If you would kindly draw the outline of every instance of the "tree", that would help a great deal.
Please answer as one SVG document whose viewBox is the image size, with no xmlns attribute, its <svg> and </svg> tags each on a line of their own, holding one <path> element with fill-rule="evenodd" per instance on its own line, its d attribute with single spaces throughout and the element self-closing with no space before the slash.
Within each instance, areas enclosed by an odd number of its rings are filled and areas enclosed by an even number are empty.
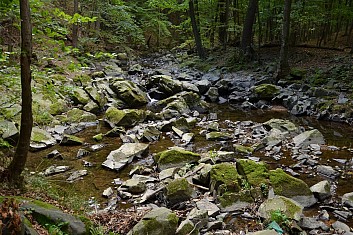
<svg viewBox="0 0 353 235">
<path fill-rule="evenodd" d="M 21 54 L 20 58 L 21 68 L 21 94 L 22 102 L 21 121 L 20 134 L 14 157 L 6 171 L 5 170 L 3 179 L 4 179 L 14 186 L 21 187 L 23 182 L 21 175 L 24 169 L 29 149 L 32 127 L 33 123 L 32 110 L 31 76 L 31 69 L 30 69 L 32 53 L 32 29 L 30 15 L 30 6 L 28 0 L 20 0 L 21 35 Z"/>
<path fill-rule="evenodd" d="M 275 80 L 278 82 L 278 80 L 288 75 L 290 71 L 290 67 L 288 61 L 289 46 L 288 45 L 289 38 L 290 24 L 291 1 L 292 0 L 285 0 L 285 3 L 283 13 L 282 39 L 281 44 L 280 57 L 279 66 L 277 71 Z"/>
<path fill-rule="evenodd" d="M 73 25 L 72 30 L 72 43 L 73 47 L 77 48 L 78 42 L 78 24 L 76 21 Z M 78 12 L 78 0 L 74 0 L 74 11 L 73 15 L 77 14 Z"/>
<path fill-rule="evenodd" d="M 253 34 L 253 27 L 255 20 L 256 12 L 258 8 L 258 0 L 249 0 L 249 3 L 245 20 L 243 28 L 242 39 L 241 44 L 241 48 L 246 59 L 252 59 L 254 55 L 254 51 L 251 44 L 252 44 Z"/>
<path fill-rule="evenodd" d="M 219 17 L 220 21 L 219 34 L 219 40 L 223 48 L 225 49 L 227 41 L 228 20 L 229 14 L 230 3 L 228 2 L 231 0 L 219 0 L 218 4 L 219 8 Z"/>
<path fill-rule="evenodd" d="M 192 26 L 193 32 L 194 37 L 197 51 L 198 56 L 202 59 L 203 59 L 206 57 L 204 49 L 202 45 L 202 43 L 199 28 L 198 23 L 197 25 L 195 10 L 194 0 L 189 0 L 189 14 Z M 197 5 L 197 2 L 196 3 Z"/>
</svg>

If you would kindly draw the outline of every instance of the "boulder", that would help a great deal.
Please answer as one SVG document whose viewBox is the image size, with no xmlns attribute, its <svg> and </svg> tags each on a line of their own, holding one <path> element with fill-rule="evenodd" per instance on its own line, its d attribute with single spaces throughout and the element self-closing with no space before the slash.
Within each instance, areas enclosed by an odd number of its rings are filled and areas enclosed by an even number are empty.
<svg viewBox="0 0 353 235">
<path fill-rule="evenodd" d="M 180 148 L 171 148 L 173 149 L 166 150 L 158 153 L 154 156 L 154 160 L 157 164 L 159 169 L 162 170 L 169 168 L 177 167 L 181 167 L 185 165 L 187 163 L 192 163 L 196 162 L 200 159 L 200 155 Z"/>
<path fill-rule="evenodd" d="M 222 132 L 211 132 L 206 134 L 206 139 L 209 140 L 228 140 L 232 138 L 232 135 L 228 133 Z"/>
<path fill-rule="evenodd" d="M 97 120 L 96 114 L 95 116 L 94 114 L 75 108 L 73 108 L 67 112 L 66 119 L 67 122 L 70 123 L 88 122 L 93 122 Z"/>
<path fill-rule="evenodd" d="M 185 178 L 181 178 L 171 181 L 166 187 L 166 191 L 165 195 L 167 200 L 171 205 L 179 203 L 185 201 L 189 200 L 193 195 L 195 193 L 192 187 L 189 183 Z"/>
<path fill-rule="evenodd" d="M 257 187 L 255 186 L 260 186 L 263 184 L 268 185 L 269 181 L 269 172 L 268 168 L 266 164 L 262 162 L 258 163 L 254 161 L 245 159 L 241 159 L 237 161 L 237 169 L 238 173 L 244 176 L 248 183 L 252 186 Z"/>
<path fill-rule="evenodd" d="M 303 209 L 303 208 L 300 204 L 293 200 L 292 199 L 281 196 L 276 196 L 276 197 L 269 199 L 265 200 L 260 206 L 258 210 L 260 216 L 265 219 L 271 219 L 271 214 L 272 214 L 277 211 L 284 214 L 287 218 L 292 219 L 299 221 L 302 215 Z"/>
<path fill-rule="evenodd" d="M 213 102 L 213 103 L 217 102 L 219 97 L 218 88 L 214 87 L 210 87 L 206 93 L 205 94 L 206 99 L 209 101 Z"/>
<path fill-rule="evenodd" d="M 206 210 L 202 210 L 195 208 L 194 208 L 188 213 L 187 218 L 188 219 L 194 223 L 197 229 L 200 229 L 206 226 L 208 222 L 208 213 Z"/>
<path fill-rule="evenodd" d="M 52 115 L 59 115 L 63 113 L 68 111 L 69 109 L 69 107 L 65 100 L 61 99 L 59 99 L 54 102 L 50 104 L 49 109 L 49 113 Z"/>
<path fill-rule="evenodd" d="M 298 135 L 293 138 L 293 141 L 296 147 L 302 148 L 306 148 L 307 147 L 311 144 L 318 144 L 320 145 L 325 144 L 324 136 L 323 136 L 321 132 L 316 129 L 312 129 L 314 130 L 306 131 Z"/>
<path fill-rule="evenodd" d="M 300 221 L 300 223 L 298 224 L 301 228 L 313 230 L 311 229 L 321 229 L 325 231 L 329 230 L 329 227 L 323 222 L 319 220 L 315 217 L 303 217 Z"/>
<path fill-rule="evenodd" d="M 79 235 L 85 235 L 89 233 L 86 229 L 86 226 L 81 220 L 74 216 L 66 213 L 51 205 L 43 202 L 38 203 L 26 202 L 25 204 L 21 205 L 21 209 L 30 211 L 31 215 L 37 221 L 44 227 L 46 223 L 50 223 L 57 224 L 62 223 L 67 224 L 61 228 L 66 234 Z"/>
<path fill-rule="evenodd" d="M 278 129 L 276 128 L 272 128 L 262 140 L 262 143 L 267 146 L 271 147 L 279 145 L 284 139 L 285 141 L 286 135 L 286 134 L 282 132 Z"/>
<path fill-rule="evenodd" d="M 199 201 L 196 202 L 196 205 L 199 210 L 206 210 L 209 216 L 212 217 L 216 216 L 220 211 L 219 207 L 215 204 L 204 198 Z"/>
<path fill-rule="evenodd" d="M 248 155 L 253 153 L 254 151 L 253 147 L 249 146 L 246 146 L 238 144 L 234 144 L 233 146 L 235 150 L 236 153 L 243 155 Z"/>
<path fill-rule="evenodd" d="M 75 146 L 82 145 L 83 143 L 83 139 L 80 138 L 72 135 L 69 135 L 65 134 L 62 139 L 60 143 L 60 145 L 65 146 Z"/>
<path fill-rule="evenodd" d="M 176 231 L 176 235 L 198 235 L 201 233 L 195 227 L 194 223 L 188 219 L 187 219 L 183 221 L 182 221 L 180 225 L 179 226 Z"/>
<path fill-rule="evenodd" d="M 177 80 L 174 80 L 171 76 L 167 75 L 154 75 L 147 80 L 147 84 L 146 84 L 149 89 L 153 87 L 158 88 L 156 89 L 162 93 L 162 98 L 166 98 L 174 95 L 182 91 L 183 89 L 183 83 Z"/>
<path fill-rule="evenodd" d="M 316 172 L 319 174 L 323 176 L 327 177 L 331 179 L 334 179 L 338 177 L 339 176 L 339 172 L 336 171 L 333 167 L 324 165 L 319 165 L 318 167 L 317 165 Z"/>
<path fill-rule="evenodd" d="M 146 189 L 146 183 L 136 178 L 134 178 L 126 181 L 121 185 L 119 189 L 126 191 L 130 193 L 137 194 L 143 193 Z"/>
<path fill-rule="evenodd" d="M 226 192 L 220 196 L 217 197 L 220 203 L 223 212 L 230 212 L 235 211 L 242 210 L 246 208 L 252 203 L 254 203 L 254 200 L 249 190 L 242 190 L 238 192 Z"/>
<path fill-rule="evenodd" d="M 107 99 L 103 92 L 99 90 L 96 87 L 90 86 L 84 88 L 87 93 L 88 93 L 91 98 L 99 107 L 101 110 L 107 103 Z"/>
<path fill-rule="evenodd" d="M 88 95 L 82 88 L 78 87 L 74 87 L 70 95 L 71 100 L 73 101 L 75 105 L 79 104 L 86 105 L 90 100 L 90 99 Z"/>
<path fill-rule="evenodd" d="M 269 171 L 269 175 L 270 183 L 273 188 L 276 195 L 280 195 L 292 199 L 300 204 L 304 207 L 309 207 L 315 204 L 317 201 L 310 189 L 308 185 L 303 181 L 287 174 L 282 169 L 278 168 L 278 169 Z"/>
<path fill-rule="evenodd" d="M 118 149 L 113 151 L 111 151 L 107 157 L 107 160 L 102 163 L 102 166 L 104 166 L 110 169 L 119 171 L 122 168 L 128 164 L 132 162 L 135 157 L 140 157 L 140 156 L 145 154 L 148 150 L 149 146 L 148 144 L 140 143 L 127 143 L 123 145 Z"/>
<path fill-rule="evenodd" d="M 275 128 L 279 130 L 283 133 L 288 132 L 290 135 L 295 134 L 298 132 L 298 127 L 293 123 L 288 120 L 280 119 L 270 119 L 270 120 L 262 124 L 269 129 L 273 129 Z"/>
<path fill-rule="evenodd" d="M 353 208 L 353 192 L 349 192 L 351 193 L 347 193 L 342 196 L 342 204 L 351 208 Z"/>
<path fill-rule="evenodd" d="M 111 108 L 108 108 L 105 114 L 105 120 L 112 128 L 116 126 L 123 126 L 130 127 L 135 125 L 144 121 L 146 117 L 145 111 L 144 110 L 134 109 L 128 109 L 120 110 L 114 107 L 109 107 Z"/>
<path fill-rule="evenodd" d="M 31 151 L 35 151 L 43 149 L 54 145 L 57 143 L 55 138 L 52 137 L 51 134 L 44 130 L 37 127 L 33 127 L 32 130 L 31 136 L 31 140 L 30 147 Z"/>
<path fill-rule="evenodd" d="M 254 92 L 258 99 L 269 100 L 270 100 L 276 96 L 280 92 L 280 88 L 279 87 L 272 84 L 262 84 L 257 86 L 256 86 L 252 89 L 254 89 Z"/>
<path fill-rule="evenodd" d="M 163 207 L 159 207 L 161 208 L 156 208 L 149 212 L 129 231 L 128 235 L 152 235 L 171 234 L 175 234 L 178 224 L 178 218 L 175 213 L 168 209 Z"/>
<path fill-rule="evenodd" d="M 325 180 L 323 181 L 321 181 L 314 185 L 310 187 L 310 189 L 313 193 L 316 198 L 320 201 L 324 200 L 324 199 L 328 198 L 332 195 L 331 192 L 331 186 L 329 181 Z"/>
<path fill-rule="evenodd" d="M 4 121 L 0 121 L 0 134 L 1 138 L 8 141 L 13 142 L 15 143 L 18 137 L 19 133 L 19 131 L 16 126 L 14 122 L 6 121 L 8 120 L 2 120 Z"/>
<path fill-rule="evenodd" d="M 216 191 L 217 195 L 221 195 L 226 192 L 237 192 L 240 190 L 239 179 L 240 177 L 236 169 L 235 165 L 234 165 L 230 163 L 222 163 L 212 166 L 210 173 L 210 190 L 211 192 Z"/>
<path fill-rule="evenodd" d="M 55 166 L 51 166 L 44 171 L 44 175 L 47 176 L 53 175 L 65 172 L 69 170 L 71 168 L 68 166 L 57 166 L 53 165 Z"/>
<path fill-rule="evenodd" d="M 110 85 L 111 89 L 115 92 L 119 99 L 126 103 L 127 106 L 131 108 L 135 108 L 140 107 L 148 103 L 148 101 L 147 94 L 140 89 L 136 84 L 130 81 L 124 80 L 117 80 Z"/>
</svg>

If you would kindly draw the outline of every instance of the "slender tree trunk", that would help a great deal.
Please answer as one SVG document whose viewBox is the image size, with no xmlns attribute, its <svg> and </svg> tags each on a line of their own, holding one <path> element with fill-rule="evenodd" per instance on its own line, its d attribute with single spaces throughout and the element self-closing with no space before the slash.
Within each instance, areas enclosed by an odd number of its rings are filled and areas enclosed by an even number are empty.
<svg viewBox="0 0 353 235">
<path fill-rule="evenodd" d="M 241 48 L 243 52 L 246 59 L 252 59 L 254 55 L 254 51 L 252 47 L 253 27 L 255 21 L 257 8 L 258 8 L 258 0 L 249 0 L 249 3 L 247 13 L 244 24 L 241 44 Z"/>
<path fill-rule="evenodd" d="M 288 75 L 290 71 L 290 69 L 288 61 L 288 53 L 289 47 L 288 43 L 289 39 L 290 23 L 291 1 L 291 0 L 285 0 L 285 3 L 283 13 L 283 19 L 282 34 L 282 38 L 280 54 L 279 68 L 278 69 L 275 80 L 278 82 L 278 80 Z"/>
<path fill-rule="evenodd" d="M 21 87 L 22 91 L 21 96 L 22 100 L 21 123 L 19 140 L 16 149 L 13 159 L 8 168 L 8 181 L 15 186 L 22 186 L 23 181 L 21 174 L 24 170 L 27 157 L 29 149 L 31 134 L 33 122 L 32 111 L 32 104 L 31 81 L 31 68 L 30 70 L 32 51 L 32 30 L 30 16 L 30 8 L 28 0 L 20 0 L 21 33 L 21 54 L 20 58 L 21 66 Z"/>
<path fill-rule="evenodd" d="M 219 0 L 218 5 L 219 11 L 220 25 L 218 35 L 219 33 L 219 41 L 223 48 L 224 49 L 226 48 L 227 38 L 228 21 L 229 9 L 229 0 Z"/>
<path fill-rule="evenodd" d="M 73 25 L 72 32 L 72 46 L 76 48 L 77 48 L 78 44 L 78 23 L 74 23 Z M 73 15 L 77 13 L 78 13 L 78 0 L 74 0 L 74 10 Z"/>
<path fill-rule="evenodd" d="M 189 14 L 191 21 L 194 36 L 197 52 L 198 56 L 202 59 L 203 59 L 206 57 L 204 49 L 202 45 L 202 43 L 198 25 L 197 24 L 195 14 L 194 0 L 190 0 L 189 3 Z"/>
</svg>

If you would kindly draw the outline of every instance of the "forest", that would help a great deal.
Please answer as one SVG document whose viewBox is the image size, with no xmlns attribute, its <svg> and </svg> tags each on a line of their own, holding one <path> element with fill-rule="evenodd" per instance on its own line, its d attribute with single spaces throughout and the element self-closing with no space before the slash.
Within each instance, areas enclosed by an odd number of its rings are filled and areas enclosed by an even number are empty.
<svg viewBox="0 0 353 235">
<path fill-rule="evenodd" d="M 143 0 L 0 0 L 0 234 L 80 234 L 102 235 L 127 234 L 131 235 L 160 234 L 176 235 L 281 234 L 353 234 L 353 94 L 353 4 L 351 0 Z"/>
</svg>

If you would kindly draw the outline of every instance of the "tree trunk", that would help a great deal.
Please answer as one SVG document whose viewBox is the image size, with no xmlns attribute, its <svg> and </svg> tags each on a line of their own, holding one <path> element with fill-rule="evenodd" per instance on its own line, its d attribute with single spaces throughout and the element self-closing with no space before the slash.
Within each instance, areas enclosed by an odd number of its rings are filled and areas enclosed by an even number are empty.
<svg viewBox="0 0 353 235">
<path fill-rule="evenodd" d="M 30 70 L 32 51 L 32 31 L 30 15 L 30 8 L 28 0 L 20 0 L 21 33 L 21 54 L 20 58 L 21 68 L 21 87 L 22 91 L 21 96 L 22 100 L 21 123 L 19 140 L 15 152 L 14 157 L 7 170 L 8 176 L 7 174 L 8 180 L 14 186 L 21 187 L 23 182 L 21 174 L 25 167 L 26 162 L 29 149 L 32 127 L 33 124 L 32 109 L 31 76 L 31 68 Z"/>
<path fill-rule="evenodd" d="M 258 0 L 249 0 L 249 3 L 247 12 L 243 28 L 242 40 L 241 44 L 241 48 L 246 59 L 248 59 L 252 60 L 254 56 L 254 50 L 252 47 L 253 30 L 253 26 L 255 21 L 256 12 L 258 7 Z"/>
<path fill-rule="evenodd" d="M 288 43 L 289 39 L 290 23 L 291 1 L 292 0 L 285 0 L 283 15 L 282 37 L 282 41 L 281 45 L 280 56 L 279 67 L 275 79 L 277 83 L 279 79 L 280 79 L 288 75 L 290 71 L 290 69 L 288 61 L 288 53 L 289 47 Z"/>
<path fill-rule="evenodd" d="M 218 35 L 219 33 L 219 41 L 223 48 L 224 49 L 226 48 L 227 38 L 228 23 L 229 7 L 229 0 L 219 0 L 218 5 L 219 11 L 220 25 Z"/>
<path fill-rule="evenodd" d="M 196 20 L 195 13 L 194 0 L 190 0 L 189 3 L 189 14 L 191 21 L 194 36 L 197 52 L 198 56 L 202 59 L 203 59 L 206 57 L 205 52 L 203 47 L 199 30 Z"/>
<path fill-rule="evenodd" d="M 78 44 L 78 23 L 75 22 L 73 25 L 72 32 L 72 46 L 75 48 L 77 48 Z M 74 10 L 73 14 L 74 16 L 77 12 L 78 14 L 78 0 L 74 0 Z"/>
</svg>

